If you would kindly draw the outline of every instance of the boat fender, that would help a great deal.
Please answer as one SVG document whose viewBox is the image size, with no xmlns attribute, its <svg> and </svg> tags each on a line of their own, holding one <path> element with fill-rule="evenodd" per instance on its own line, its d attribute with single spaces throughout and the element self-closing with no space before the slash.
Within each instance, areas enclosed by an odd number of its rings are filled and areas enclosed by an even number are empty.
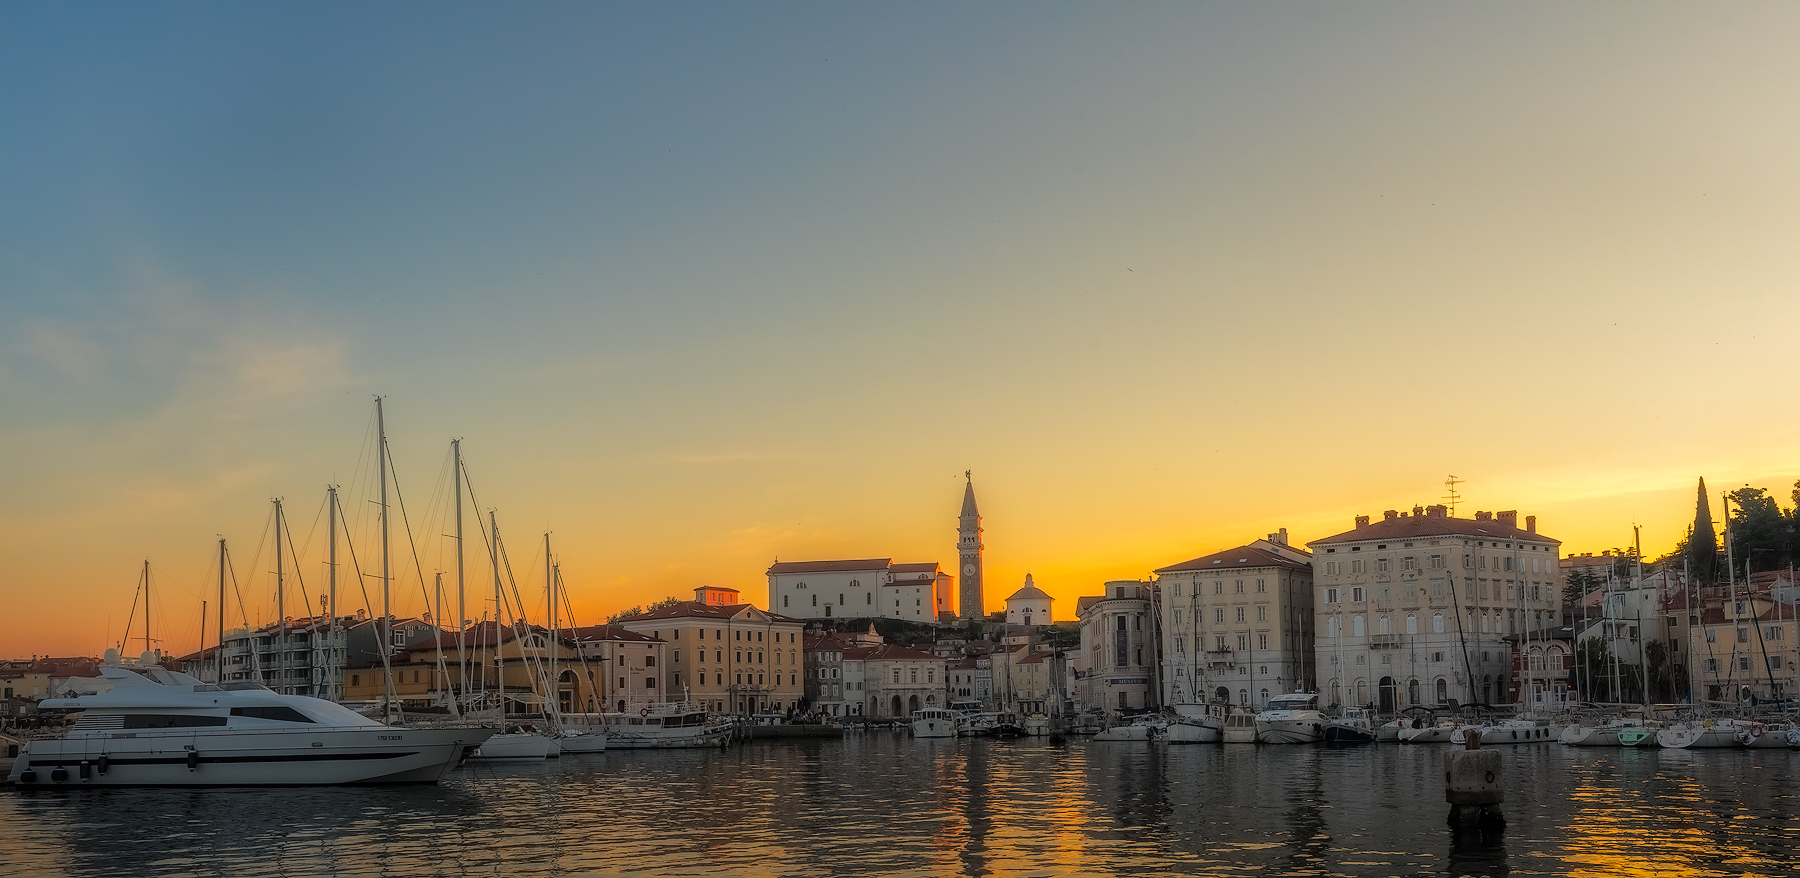
<svg viewBox="0 0 1800 878">
<path fill-rule="evenodd" d="M 96 767 L 99 775 L 105 775 L 108 771 L 110 759 L 108 755 L 102 754 L 97 759 Z"/>
<path fill-rule="evenodd" d="M 1511 737 L 1513 740 L 1517 740 L 1517 731 L 1512 729 L 1511 733 Z"/>
<path fill-rule="evenodd" d="M 1762 736 L 1764 730 L 1764 726 L 1761 722 L 1751 724 L 1750 733 L 1753 738 Z"/>
<path fill-rule="evenodd" d="M 640 710 L 640 715 L 646 717 L 649 715 L 650 711 L 649 707 L 645 707 Z"/>
<path fill-rule="evenodd" d="M 92 768 L 89 762 L 84 760 L 79 765 L 78 769 L 79 779 L 85 782 L 91 779 Z"/>
<path fill-rule="evenodd" d="M 199 763 L 199 755 L 197 750 L 188 750 L 186 757 L 186 763 L 188 770 L 192 771 L 196 770 Z"/>
<path fill-rule="evenodd" d="M 35 784 L 37 781 L 37 775 L 35 771 L 27 769 L 21 772 L 19 779 L 21 783 L 28 784 Z"/>
<path fill-rule="evenodd" d="M 51 776 L 51 781 L 59 783 L 68 780 L 68 773 L 64 767 L 57 766 L 52 769 Z"/>
</svg>

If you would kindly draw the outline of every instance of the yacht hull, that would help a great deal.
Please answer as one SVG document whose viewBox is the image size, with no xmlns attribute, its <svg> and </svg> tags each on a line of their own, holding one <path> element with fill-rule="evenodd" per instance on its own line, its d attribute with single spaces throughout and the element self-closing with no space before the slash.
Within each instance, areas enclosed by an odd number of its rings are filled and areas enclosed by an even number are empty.
<svg viewBox="0 0 1800 878">
<path fill-rule="evenodd" d="M 1256 726 L 1256 742 L 1266 744 L 1308 744 L 1320 742 L 1323 733 L 1321 722 L 1309 720 L 1276 720 L 1272 721 L 1258 720 Z"/>
<path fill-rule="evenodd" d="M 1343 725 L 1328 723 L 1324 728 L 1322 737 L 1325 743 L 1336 745 L 1359 745 L 1375 743 L 1376 738 L 1373 730 L 1349 725 Z"/>
<path fill-rule="evenodd" d="M 1225 731 L 1220 726 L 1195 720 L 1171 722 L 1166 731 L 1168 743 L 1173 744 L 1208 743 L 1218 743 L 1223 741 Z"/>
<path fill-rule="evenodd" d="M 492 734 L 488 729 L 418 729 L 385 727 L 365 729 L 325 729 L 314 731 L 189 731 L 169 735 L 137 733 L 31 741 L 16 761 L 9 779 L 22 787 L 97 786 L 299 786 L 398 783 L 435 783 Z"/>
<path fill-rule="evenodd" d="M 914 738 L 952 738 L 957 736 L 957 725 L 955 720 L 940 718 L 918 719 L 912 722 L 912 730 Z"/>
<path fill-rule="evenodd" d="M 1737 736 L 1739 729 L 1734 725 L 1717 724 L 1709 727 L 1697 724 L 1684 723 L 1660 730 L 1655 735 L 1658 745 L 1665 748 L 1678 749 L 1734 748 L 1740 745 Z"/>
<path fill-rule="evenodd" d="M 1615 727 L 1589 726 L 1572 725 L 1567 727 L 1559 739 L 1560 743 L 1570 746 L 1593 747 L 1620 747 L 1619 729 Z"/>
</svg>

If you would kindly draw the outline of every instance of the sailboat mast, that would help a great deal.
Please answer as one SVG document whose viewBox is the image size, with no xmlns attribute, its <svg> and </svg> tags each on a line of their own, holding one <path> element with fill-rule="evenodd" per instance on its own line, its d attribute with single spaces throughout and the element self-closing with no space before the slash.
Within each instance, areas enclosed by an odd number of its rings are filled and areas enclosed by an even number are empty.
<svg viewBox="0 0 1800 878">
<path fill-rule="evenodd" d="M 459 673 L 458 688 L 466 695 L 468 675 L 468 667 L 465 649 L 465 635 L 468 619 L 465 605 L 464 554 L 463 538 L 462 463 L 460 452 L 460 439 L 452 440 L 453 456 L 453 476 L 455 484 L 455 526 L 458 650 Z"/>
<path fill-rule="evenodd" d="M 216 651 L 215 656 L 215 684 L 222 683 L 224 678 L 223 655 L 223 635 L 225 631 L 225 588 L 227 561 L 226 539 L 221 536 L 219 543 L 218 608 Z"/>
<path fill-rule="evenodd" d="M 1738 621 L 1736 594 L 1734 549 L 1731 531 L 1728 493 L 1722 492 L 1722 508 L 1725 521 L 1724 525 L 1727 559 L 1729 598 L 1731 605 L 1731 618 L 1733 625 L 1733 631 L 1730 679 L 1735 683 L 1737 639 L 1734 634 Z M 1738 700 L 1735 691 L 1732 695 L 1732 701 Z"/>
<path fill-rule="evenodd" d="M 494 576 L 494 654 L 496 681 L 496 702 L 499 707 L 500 720 L 504 723 L 505 715 L 503 646 L 501 634 L 502 597 L 499 557 L 499 537 L 496 514 L 490 509 L 490 531 L 491 541 L 490 554 Z"/>
<path fill-rule="evenodd" d="M 546 707 L 546 712 L 560 709 L 556 679 L 558 634 L 555 580 L 555 572 L 552 562 L 550 533 L 546 532 L 544 536 L 546 571 L 547 622 L 549 643 L 549 652 L 547 688 L 549 689 Z"/>
<path fill-rule="evenodd" d="M 149 565 L 149 560 L 145 559 L 142 572 L 144 588 L 145 618 L 145 652 L 149 654 L 152 650 L 151 623 L 151 591 Z"/>
<path fill-rule="evenodd" d="M 279 629 L 277 672 L 278 676 L 276 691 L 286 695 L 287 677 L 287 628 L 285 606 L 283 553 L 282 548 L 282 504 L 279 497 L 274 500 L 275 553 L 277 582 L 277 594 Z"/>
<path fill-rule="evenodd" d="M 339 666 L 338 634 L 337 575 L 337 486 L 328 486 L 329 527 L 328 548 L 328 597 L 329 611 L 327 648 L 326 697 L 334 701 L 341 700 L 341 674 Z"/>
<path fill-rule="evenodd" d="M 380 487 L 379 491 L 382 599 L 382 617 L 379 627 L 382 638 L 381 648 L 384 659 L 384 684 L 386 689 L 383 713 L 385 717 L 391 716 L 392 702 L 395 694 L 390 662 L 387 657 L 392 650 L 392 620 L 390 602 L 389 521 L 387 491 L 387 448 L 382 397 L 376 398 L 378 427 L 378 447 L 377 452 Z"/>
</svg>

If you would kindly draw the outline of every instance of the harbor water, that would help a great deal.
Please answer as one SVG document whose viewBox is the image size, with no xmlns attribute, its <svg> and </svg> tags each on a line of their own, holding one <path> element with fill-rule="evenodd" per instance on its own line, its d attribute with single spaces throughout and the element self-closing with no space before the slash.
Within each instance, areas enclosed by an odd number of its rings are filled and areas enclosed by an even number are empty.
<svg viewBox="0 0 1800 878">
<path fill-rule="evenodd" d="M 1673 751 L 1577 749 L 1548 744 L 1504 751 L 1507 830 L 1497 837 L 1455 839 L 1445 825 L 1441 747 L 1388 745 L 1350 749 L 1124 743 L 916 739 L 881 731 L 832 740 L 771 741 L 704 751 L 623 751 L 530 764 L 465 766 L 437 786 L 206 790 L 168 789 L 0 790 L 0 876 L 418 876 L 745 875 L 750 876 L 1401 875 L 1791 875 L 1800 871 L 1800 804 L 1793 791 L 1800 754 L 1784 750 Z"/>
</svg>

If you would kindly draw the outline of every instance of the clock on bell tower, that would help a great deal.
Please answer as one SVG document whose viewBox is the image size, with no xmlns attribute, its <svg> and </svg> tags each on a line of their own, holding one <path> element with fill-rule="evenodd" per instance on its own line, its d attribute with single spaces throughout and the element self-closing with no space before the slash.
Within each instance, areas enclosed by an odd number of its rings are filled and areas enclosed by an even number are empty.
<svg viewBox="0 0 1800 878">
<path fill-rule="evenodd" d="M 958 552 L 961 564 L 961 579 L 959 585 L 958 616 L 963 619 L 976 619 L 985 615 L 982 582 L 982 551 L 980 517 L 972 487 L 972 471 L 965 471 L 966 485 L 958 527 Z"/>
</svg>

